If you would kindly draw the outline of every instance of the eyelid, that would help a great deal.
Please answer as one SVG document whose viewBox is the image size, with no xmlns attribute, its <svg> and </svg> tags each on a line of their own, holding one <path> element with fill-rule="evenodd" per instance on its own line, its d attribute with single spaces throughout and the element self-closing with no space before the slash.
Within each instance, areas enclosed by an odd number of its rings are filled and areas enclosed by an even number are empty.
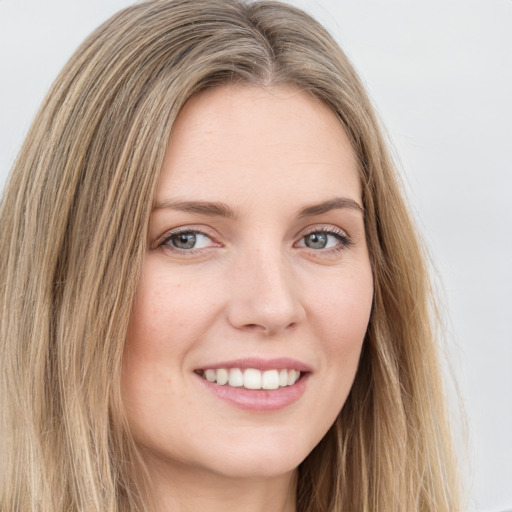
<svg viewBox="0 0 512 512">
<path fill-rule="evenodd" d="M 332 233 L 341 235 L 347 238 L 350 238 L 348 231 L 334 224 L 329 224 L 321 223 L 317 224 L 309 225 L 304 228 L 300 230 L 296 236 L 297 238 L 301 238 L 311 233 L 318 232 Z"/>
<path fill-rule="evenodd" d="M 216 247 L 224 246 L 218 241 L 216 236 L 205 226 L 189 225 L 185 225 L 167 231 L 157 239 L 153 247 L 156 249 L 161 248 L 173 253 L 185 256 L 191 256 L 205 250 Z M 302 247 L 314 253 L 325 253 L 336 252 L 348 248 L 353 245 L 353 241 L 346 230 L 331 224 L 319 224 L 306 227 L 296 235 L 297 240 L 294 244 L 294 247 Z M 172 246 L 168 243 L 172 237 L 184 233 L 192 233 L 204 236 L 211 240 L 212 246 L 196 249 L 180 249 Z M 297 245 L 308 235 L 313 233 L 322 233 L 333 236 L 339 240 L 339 244 L 334 247 L 319 249 L 313 249 L 309 248 L 305 245 Z"/>
<path fill-rule="evenodd" d="M 154 245 L 154 248 L 160 248 L 165 249 L 172 253 L 186 256 L 195 254 L 197 252 L 209 249 L 211 247 L 207 247 L 196 249 L 192 249 L 186 250 L 173 247 L 168 243 L 172 237 L 185 233 L 190 233 L 204 236 L 211 240 L 212 244 L 212 247 L 221 247 L 222 245 L 210 231 L 212 231 L 203 226 L 187 225 L 171 229 L 167 231 L 159 237 Z"/>
<path fill-rule="evenodd" d="M 324 249 L 317 249 L 319 250 L 310 249 L 312 252 L 321 253 L 335 252 L 349 247 L 353 245 L 353 241 L 352 239 L 346 230 L 334 225 L 319 224 L 319 225 L 308 226 L 297 235 L 298 240 L 294 243 L 295 246 L 304 239 L 307 235 L 314 233 L 322 233 L 333 236 L 339 240 L 340 246 Z M 309 250 L 308 246 L 302 245 L 298 247 L 304 247 Z"/>
</svg>

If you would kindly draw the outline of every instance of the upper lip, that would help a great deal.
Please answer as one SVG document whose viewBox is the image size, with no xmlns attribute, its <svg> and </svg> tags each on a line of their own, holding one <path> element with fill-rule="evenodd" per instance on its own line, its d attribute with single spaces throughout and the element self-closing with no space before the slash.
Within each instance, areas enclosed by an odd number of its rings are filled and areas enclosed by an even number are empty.
<svg viewBox="0 0 512 512">
<path fill-rule="evenodd" d="M 196 369 L 199 370 L 229 368 L 233 368 L 246 369 L 251 368 L 260 370 L 283 369 L 293 369 L 302 372 L 310 372 L 312 367 L 298 360 L 292 358 L 284 357 L 268 359 L 249 357 L 225 361 L 217 362 L 204 365 Z"/>
</svg>

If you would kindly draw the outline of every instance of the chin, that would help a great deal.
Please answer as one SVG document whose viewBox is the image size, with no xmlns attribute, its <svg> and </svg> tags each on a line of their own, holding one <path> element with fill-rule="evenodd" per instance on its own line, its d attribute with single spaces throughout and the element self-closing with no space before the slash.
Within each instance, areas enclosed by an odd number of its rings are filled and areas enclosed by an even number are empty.
<svg viewBox="0 0 512 512">
<path fill-rule="evenodd" d="M 165 474 L 166 470 L 183 475 L 188 472 L 197 472 L 204 478 L 257 479 L 272 479 L 292 473 L 307 456 L 314 447 L 311 443 L 304 443 L 290 436 L 274 435 L 269 434 L 256 436 L 252 439 L 237 439 L 234 435 L 222 442 L 217 439 L 210 439 L 202 438 L 200 445 L 182 445 L 178 452 L 171 449 L 167 452 L 148 446 L 142 447 L 143 456 L 150 467 L 155 467 L 155 460 L 159 461 L 158 465 Z"/>
<path fill-rule="evenodd" d="M 222 457 L 213 457 L 209 465 L 214 472 L 232 478 L 245 478 L 249 479 L 266 478 L 273 478 L 293 472 L 302 462 L 314 447 L 309 443 L 305 445 L 298 442 L 291 442 L 289 435 L 287 439 L 277 438 L 267 442 L 261 438 L 255 442 L 247 442 L 238 445 L 239 449 L 233 445 L 222 450 Z"/>
</svg>

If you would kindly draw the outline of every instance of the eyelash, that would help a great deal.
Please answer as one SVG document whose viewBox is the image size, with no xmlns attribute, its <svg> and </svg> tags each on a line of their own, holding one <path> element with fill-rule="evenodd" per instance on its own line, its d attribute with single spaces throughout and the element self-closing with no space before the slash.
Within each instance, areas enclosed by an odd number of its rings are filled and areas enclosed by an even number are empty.
<svg viewBox="0 0 512 512">
<path fill-rule="evenodd" d="M 337 228 L 314 227 L 301 235 L 299 242 L 303 241 L 308 236 L 314 234 L 321 234 L 334 237 L 340 242 L 335 246 L 330 248 L 312 249 L 304 245 L 300 246 L 310 250 L 312 253 L 333 254 L 353 246 L 353 241 L 344 230 Z M 159 248 L 164 248 L 172 252 L 182 255 L 193 256 L 205 248 L 180 249 L 172 245 L 171 240 L 175 237 L 184 234 L 200 235 L 209 238 L 213 243 L 217 243 L 214 238 L 205 232 L 197 229 L 183 228 L 185 229 L 178 229 L 169 233 L 158 245 Z M 298 242 L 293 245 L 295 247 Z"/>
<path fill-rule="evenodd" d="M 321 234 L 334 237 L 339 243 L 333 247 L 320 249 L 315 250 L 304 246 L 314 254 L 320 254 L 324 255 L 335 254 L 349 248 L 353 245 L 353 241 L 345 231 L 339 228 L 331 227 L 328 228 L 324 227 L 315 227 L 302 234 L 299 241 L 301 242 L 308 236 L 314 234 Z"/>
<path fill-rule="evenodd" d="M 197 249 L 193 248 L 188 250 L 186 249 L 182 249 L 172 246 L 171 240 L 175 237 L 186 234 L 200 235 L 206 237 L 215 243 L 215 241 L 213 237 L 205 232 L 197 229 L 185 228 L 181 228 L 183 229 L 178 229 L 171 232 L 159 243 L 158 247 L 165 248 L 171 252 L 176 253 L 181 255 L 192 256 L 198 253 L 202 248 Z"/>
</svg>

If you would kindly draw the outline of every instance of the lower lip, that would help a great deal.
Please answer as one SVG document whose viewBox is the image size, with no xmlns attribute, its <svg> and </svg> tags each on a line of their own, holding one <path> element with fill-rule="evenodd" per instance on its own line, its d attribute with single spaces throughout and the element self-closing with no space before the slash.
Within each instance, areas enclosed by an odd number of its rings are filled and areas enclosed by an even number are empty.
<svg viewBox="0 0 512 512">
<path fill-rule="evenodd" d="M 280 410 L 290 405 L 298 400 L 304 392 L 309 375 L 309 373 L 303 375 L 295 384 L 273 390 L 249 390 L 243 387 L 234 387 L 227 385 L 221 385 L 210 382 L 203 378 L 198 376 L 202 385 L 217 397 L 239 408 L 251 411 L 266 412 Z"/>
</svg>

